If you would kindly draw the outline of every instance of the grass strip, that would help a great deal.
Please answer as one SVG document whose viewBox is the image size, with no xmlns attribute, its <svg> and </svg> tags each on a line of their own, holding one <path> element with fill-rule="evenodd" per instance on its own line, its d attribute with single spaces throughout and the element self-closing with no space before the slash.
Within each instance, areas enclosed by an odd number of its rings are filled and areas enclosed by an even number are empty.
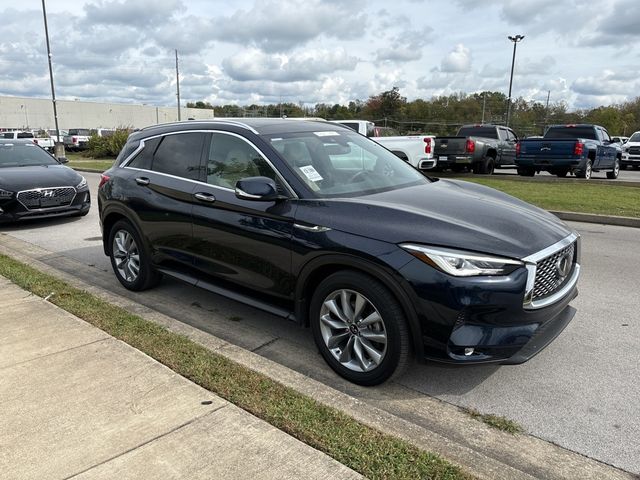
<svg viewBox="0 0 640 480">
<path fill-rule="evenodd" d="M 338 410 L 323 405 L 259 373 L 252 371 L 221 356 L 176 333 L 109 303 L 85 291 L 71 286 L 65 282 L 5 255 L 0 254 L 0 274 L 21 287 L 49 301 L 150 356 L 183 376 L 309 445 L 327 454 L 343 464 L 372 479 L 385 479 L 389 478 L 458 480 L 472 478 L 458 467 L 436 455 L 422 450 L 401 439 L 380 432 L 359 422 Z"/>
<path fill-rule="evenodd" d="M 492 427 L 505 432 L 513 434 L 522 433 L 524 430 L 519 424 L 502 416 L 491 414 L 483 414 L 476 410 L 471 408 L 462 409 L 473 418 L 483 422 Z"/>
<path fill-rule="evenodd" d="M 101 171 L 105 171 L 111 167 L 114 161 L 89 160 L 75 160 L 67 162 L 66 166 L 75 169 L 92 169 Z"/>
<path fill-rule="evenodd" d="M 547 210 L 555 210 L 609 215 L 633 217 L 640 218 L 640 190 L 636 187 L 628 187 L 617 185 L 588 184 L 586 181 L 574 184 L 553 182 L 524 182 L 490 178 L 467 178 L 463 180 L 482 184 L 497 189 Z"/>
</svg>

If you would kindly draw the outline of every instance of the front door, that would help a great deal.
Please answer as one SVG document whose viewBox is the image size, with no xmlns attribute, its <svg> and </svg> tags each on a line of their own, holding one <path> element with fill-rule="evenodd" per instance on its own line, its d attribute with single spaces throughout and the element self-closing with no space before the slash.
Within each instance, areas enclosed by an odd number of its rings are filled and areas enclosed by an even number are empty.
<svg viewBox="0 0 640 480">
<path fill-rule="evenodd" d="M 193 193 L 196 200 L 193 207 L 194 264 L 197 269 L 216 278 L 243 286 L 259 292 L 285 298 L 291 296 L 293 287 L 291 275 L 291 240 L 295 205 L 289 200 L 264 202 L 239 199 L 235 194 L 235 184 L 239 179 L 255 176 L 264 176 L 272 178 L 284 189 L 283 183 L 261 152 L 242 136 L 227 132 L 214 132 L 210 136 L 205 147 L 206 183 L 200 184 Z"/>
</svg>

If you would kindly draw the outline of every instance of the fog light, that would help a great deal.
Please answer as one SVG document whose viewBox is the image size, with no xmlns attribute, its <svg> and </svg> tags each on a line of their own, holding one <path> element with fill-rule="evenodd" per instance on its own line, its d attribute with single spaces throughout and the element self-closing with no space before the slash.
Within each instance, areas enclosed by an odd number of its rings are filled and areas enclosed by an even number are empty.
<svg viewBox="0 0 640 480">
<path fill-rule="evenodd" d="M 464 350 L 464 354 L 465 356 L 469 356 L 473 354 L 474 352 L 474 348 L 465 348 Z"/>
</svg>

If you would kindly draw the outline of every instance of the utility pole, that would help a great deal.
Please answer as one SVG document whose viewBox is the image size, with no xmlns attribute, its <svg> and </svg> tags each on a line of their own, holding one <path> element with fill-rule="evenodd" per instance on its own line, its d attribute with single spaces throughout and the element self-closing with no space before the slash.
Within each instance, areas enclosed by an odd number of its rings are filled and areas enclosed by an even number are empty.
<svg viewBox="0 0 640 480">
<path fill-rule="evenodd" d="M 46 11 L 45 0 L 42 0 L 42 4 L 44 23 L 47 52 L 49 73 L 50 73 L 50 79 L 55 126 L 56 132 L 56 140 L 54 143 L 54 154 L 58 157 L 65 157 L 64 144 L 60 137 L 60 133 L 58 121 L 57 108 L 55 93 L 52 65 L 52 58 L 49 37 Z"/>
<path fill-rule="evenodd" d="M 487 91 L 483 92 L 483 102 L 482 117 L 481 124 L 484 124 L 485 122 L 485 118 L 486 100 L 486 92 Z"/>
<path fill-rule="evenodd" d="M 180 101 L 180 94 L 179 77 L 178 56 L 178 52 L 176 48 L 175 51 L 175 61 L 176 73 L 177 103 L 177 118 L 179 122 L 181 120 Z"/>
<path fill-rule="evenodd" d="M 514 36 L 508 36 L 508 39 L 513 42 L 514 46 L 513 47 L 513 52 L 511 69 L 508 98 L 508 105 L 506 122 L 506 126 L 509 126 L 511 110 L 512 98 L 511 100 L 512 90 L 512 86 L 514 69 L 517 43 L 523 40 L 526 37 L 523 35 L 516 35 Z"/>
<path fill-rule="evenodd" d="M 545 118 L 543 130 L 543 136 L 545 132 L 547 127 L 549 112 L 549 104 L 550 94 L 550 90 L 548 90 L 547 100 L 546 101 L 545 114 Z"/>
</svg>

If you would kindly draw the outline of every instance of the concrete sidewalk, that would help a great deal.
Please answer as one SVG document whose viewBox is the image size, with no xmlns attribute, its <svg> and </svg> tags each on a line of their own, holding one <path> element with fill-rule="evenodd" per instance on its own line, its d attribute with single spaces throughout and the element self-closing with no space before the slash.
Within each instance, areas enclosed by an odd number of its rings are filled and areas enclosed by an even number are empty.
<svg viewBox="0 0 640 480">
<path fill-rule="evenodd" d="M 358 474 L 325 455 L 187 380 L 144 354 L 70 314 L 0 277 L 0 470 L 2 479 L 52 479 L 75 478 L 91 479 L 274 478 L 362 478 Z"/>
</svg>

